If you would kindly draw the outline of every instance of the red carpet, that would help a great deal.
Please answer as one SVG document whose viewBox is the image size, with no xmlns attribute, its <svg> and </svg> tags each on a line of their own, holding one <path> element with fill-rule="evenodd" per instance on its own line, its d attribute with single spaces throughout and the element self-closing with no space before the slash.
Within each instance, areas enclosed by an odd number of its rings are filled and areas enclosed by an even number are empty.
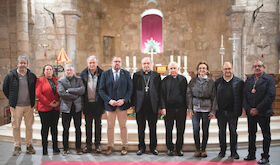
<svg viewBox="0 0 280 165">
<path fill-rule="evenodd" d="M 259 164 L 255 161 L 46 161 L 41 164 L 42 165 L 257 165 Z"/>
</svg>

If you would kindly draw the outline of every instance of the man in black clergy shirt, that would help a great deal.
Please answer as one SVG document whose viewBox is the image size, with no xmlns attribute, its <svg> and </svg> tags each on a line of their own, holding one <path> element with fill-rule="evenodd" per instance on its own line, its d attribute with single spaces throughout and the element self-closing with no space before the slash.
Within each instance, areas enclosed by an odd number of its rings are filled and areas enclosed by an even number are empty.
<svg viewBox="0 0 280 165">
<path fill-rule="evenodd" d="M 156 123 L 157 125 L 158 112 L 160 101 L 160 95 L 161 81 L 160 74 L 151 70 L 152 66 L 152 60 L 148 57 L 144 57 L 141 62 L 142 64 L 142 70 L 136 72 L 133 76 L 133 86 L 132 105 L 136 112 L 136 119 L 138 126 L 138 135 L 139 143 L 138 148 L 137 155 L 141 155 L 145 152 L 146 148 L 144 138 L 145 140 L 145 135 L 146 119 L 148 122 L 149 127 L 150 143 L 150 152 L 155 155 L 158 155 L 158 151 L 156 149 L 157 144 Z"/>
<path fill-rule="evenodd" d="M 233 75 L 232 63 L 228 62 L 225 62 L 223 68 L 223 77 L 216 80 L 215 84 L 217 91 L 217 99 L 218 109 L 216 113 L 217 123 L 218 121 L 219 132 L 220 152 L 217 156 L 221 158 L 225 156 L 227 146 L 226 141 L 226 131 L 227 123 L 229 124 L 230 136 L 230 149 L 231 153 L 230 157 L 233 159 L 239 159 L 239 156 L 237 152 L 237 141 L 238 135 L 236 130 L 237 130 L 238 117 L 242 115 L 242 100 L 243 88 L 244 84 L 243 80 Z"/>
<path fill-rule="evenodd" d="M 171 74 L 164 78 L 162 82 L 161 99 L 161 103 L 162 113 L 165 117 L 166 137 L 166 145 L 168 150 L 167 154 L 172 157 L 174 153 L 174 145 L 172 141 L 172 133 L 175 120 L 176 122 L 176 150 L 177 156 L 183 156 L 182 147 L 184 143 L 184 136 L 185 126 L 187 111 L 186 97 L 187 87 L 188 84 L 186 78 L 178 73 L 180 68 L 176 62 L 171 62 L 168 66 L 169 72 Z"/>
</svg>

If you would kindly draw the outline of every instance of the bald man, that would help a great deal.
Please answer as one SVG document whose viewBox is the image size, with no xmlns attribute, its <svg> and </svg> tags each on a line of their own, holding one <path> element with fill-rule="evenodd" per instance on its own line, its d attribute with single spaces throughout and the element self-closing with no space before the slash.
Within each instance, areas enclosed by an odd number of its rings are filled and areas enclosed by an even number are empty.
<svg viewBox="0 0 280 165">
<path fill-rule="evenodd" d="M 225 157 L 226 150 L 227 146 L 226 141 L 226 130 L 227 124 L 229 125 L 230 135 L 230 149 L 231 153 L 230 157 L 233 159 L 239 159 L 239 156 L 237 152 L 237 139 L 238 135 L 236 131 L 237 129 L 238 118 L 242 113 L 242 95 L 244 83 L 243 80 L 233 75 L 233 70 L 231 62 L 225 62 L 222 69 L 223 73 L 223 77 L 216 80 L 215 84 L 217 92 L 217 98 L 218 110 L 216 114 L 219 130 L 220 154 L 217 156 L 221 158 Z"/>
</svg>

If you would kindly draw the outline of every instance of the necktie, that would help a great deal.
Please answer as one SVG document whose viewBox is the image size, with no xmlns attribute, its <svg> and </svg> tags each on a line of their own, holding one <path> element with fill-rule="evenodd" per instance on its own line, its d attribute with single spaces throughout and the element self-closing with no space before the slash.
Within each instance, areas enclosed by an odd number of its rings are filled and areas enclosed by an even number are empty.
<svg viewBox="0 0 280 165">
<path fill-rule="evenodd" d="M 118 72 L 115 72 L 115 81 L 118 81 Z"/>
</svg>

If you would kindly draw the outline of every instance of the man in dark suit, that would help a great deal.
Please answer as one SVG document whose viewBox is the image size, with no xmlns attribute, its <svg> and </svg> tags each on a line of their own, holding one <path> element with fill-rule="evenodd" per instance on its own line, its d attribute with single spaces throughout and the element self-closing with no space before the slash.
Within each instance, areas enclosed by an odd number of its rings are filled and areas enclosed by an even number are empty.
<svg viewBox="0 0 280 165">
<path fill-rule="evenodd" d="M 116 117 L 117 115 L 121 133 L 122 147 L 121 154 L 126 156 L 127 152 L 127 129 L 126 125 L 127 115 L 127 110 L 130 106 L 129 100 L 132 94 L 132 83 L 131 76 L 129 72 L 121 68 L 121 57 L 113 57 L 112 62 L 112 69 L 103 72 L 100 82 L 99 91 L 100 95 L 104 101 L 105 110 L 107 115 L 107 121 L 108 129 L 107 127 L 108 147 L 105 155 L 109 155 L 112 153 L 114 142 L 114 129 Z"/>
<path fill-rule="evenodd" d="M 226 141 L 226 130 L 227 124 L 229 125 L 230 135 L 230 144 L 231 158 L 235 159 L 239 159 L 239 156 L 237 152 L 237 139 L 238 135 L 236 130 L 237 130 L 238 117 L 242 115 L 242 105 L 243 87 L 244 83 L 243 80 L 233 75 L 233 70 L 231 62 L 225 62 L 223 68 L 223 77 L 216 80 L 215 84 L 217 92 L 217 98 L 218 110 L 216 111 L 216 115 L 218 123 L 219 131 L 220 152 L 217 156 L 221 158 L 225 156 L 227 146 Z"/>
<path fill-rule="evenodd" d="M 182 147 L 184 143 L 184 139 L 185 125 L 187 113 L 187 106 L 186 102 L 187 100 L 186 95 L 188 83 L 185 77 L 179 74 L 178 75 L 179 69 L 177 62 L 171 62 L 168 66 L 169 71 L 170 75 L 167 76 L 163 79 L 162 84 L 161 97 L 162 97 L 161 101 L 162 101 L 161 105 L 162 113 L 165 117 L 166 137 L 166 145 L 168 150 L 167 155 L 172 156 L 174 155 L 174 145 L 172 141 L 172 133 L 175 120 L 176 122 L 176 128 L 177 132 L 176 143 L 176 154 L 179 156 L 183 156 Z"/>
<path fill-rule="evenodd" d="M 83 150 L 83 152 L 88 153 L 92 152 L 92 128 L 93 120 L 94 118 L 95 134 L 95 149 L 96 153 L 101 153 L 101 144 L 100 146 L 101 138 L 101 127 L 102 129 L 101 121 L 102 115 L 104 112 L 104 103 L 98 92 L 98 89 L 100 81 L 101 76 L 103 71 L 98 65 L 98 60 L 96 56 L 91 56 L 87 58 L 87 62 L 88 66 L 81 72 L 80 77 L 82 78 L 85 88 L 84 99 L 83 97 L 84 105 L 83 112 L 85 116 L 86 128 L 86 146 Z"/>
<path fill-rule="evenodd" d="M 145 137 L 146 119 L 148 122 L 149 127 L 150 147 L 150 152 L 155 155 L 158 155 L 158 151 L 156 149 L 157 144 L 156 123 L 157 125 L 158 112 L 160 101 L 160 89 L 161 79 L 160 74 L 151 70 L 152 66 L 152 60 L 148 57 L 144 57 L 141 62 L 142 64 L 142 70 L 136 72 L 133 76 L 133 88 L 132 105 L 135 106 L 136 115 L 136 119 L 138 126 L 138 139 L 139 141 L 137 155 L 141 155 L 145 152 L 146 148 L 145 143 Z"/>
<path fill-rule="evenodd" d="M 275 82 L 274 78 L 264 72 L 265 67 L 262 61 L 258 60 L 254 62 L 253 69 L 254 73 L 252 76 L 248 77 L 244 85 L 243 96 L 244 94 L 243 101 L 243 106 L 246 111 L 248 123 L 249 140 L 248 155 L 243 160 L 256 160 L 255 154 L 256 150 L 256 142 L 257 122 L 261 129 L 263 136 L 263 152 L 261 155 L 262 158 L 257 162 L 260 164 L 265 164 L 269 162 L 269 150 L 271 141 L 270 122 L 270 118 L 273 114 L 272 104 L 275 98 L 276 93 Z"/>
</svg>

